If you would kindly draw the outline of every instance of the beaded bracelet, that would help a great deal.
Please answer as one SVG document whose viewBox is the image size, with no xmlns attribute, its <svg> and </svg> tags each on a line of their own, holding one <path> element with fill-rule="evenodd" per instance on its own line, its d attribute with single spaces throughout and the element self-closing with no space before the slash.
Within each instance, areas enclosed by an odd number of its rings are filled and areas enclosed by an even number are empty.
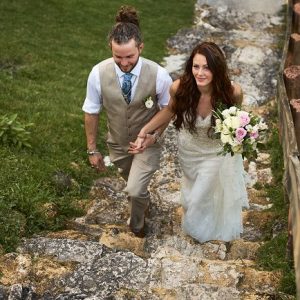
<svg viewBox="0 0 300 300">
<path fill-rule="evenodd" d="M 157 131 L 153 131 L 155 132 L 151 135 L 154 137 L 155 141 L 155 143 L 159 140 L 160 136 L 158 132 Z"/>
</svg>

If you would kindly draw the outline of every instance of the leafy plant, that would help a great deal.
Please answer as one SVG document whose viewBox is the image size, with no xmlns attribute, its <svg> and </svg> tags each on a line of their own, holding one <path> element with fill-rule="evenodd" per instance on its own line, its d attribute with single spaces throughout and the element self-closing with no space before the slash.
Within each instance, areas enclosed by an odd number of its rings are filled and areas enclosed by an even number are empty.
<svg viewBox="0 0 300 300">
<path fill-rule="evenodd" d="M 6 115 L 0 117 L 0 143 L 6 145 L 13 145 L 17 147 L 17 148 L 26 147 L 31 148 L 30 139 L 30 132 L 26 129 L 33 126 L 35 124 L 31 123 L 23 124 L 16 120 L 17 118 L 17 114 L 14 114 L 10 116 Z"/>
<path fill-rule="evenodd" d="M 82 106 L 86 91 L 86 82 L 92 66 L 111 55 L 106 38 L 114 22 L 114 17 L 120 6 L 120 0 L 90 0 L 88 6 L 84 0 L 21 1 L 0 0 L 1 17 L 0 26 L 0 112 L 1 132 L 12 118 L 11 114 L 19 114 L 12 122 L 12 126 L 20 127 L 31 134 L 18 134 L 10 129 L 4 129 L 7 135 L 5 144 L 0 137 L 0 227 L 0 243 L 5 251 L 13 251 L 21 238 L 46 230 L 58 230 L 64 228 L 68 220 L 78 216 L 81 205 L 76 204 L 88 198 L 91 183 L 100 176 L 113 176 L 114 169 L 110 169 L 102 174 L 97 173 L 89 167 L 86 146 Z M 146 45 L 142 55 L 159 63 L 166 54 L 166 39 L 175 34 L 178 29 L 192 26 L 195 0 L 178 1 L 174 0 L 163 1 L 137 0 L 130 0 L 125 3 L 135 6 L 140 13 L 143 36 Z M 106 138 L 106 117 L 104 112 L 100 119 L 98 147 L 103 155 L 107 155 Z M 62 190 L 62 186 L 53 183 L 53 175 L 58 169 L 69 176 L 76 185 Z M 11 137 L 32 145 L 31 151 L 19 150 Z M 27 127 L 24 120 L 35 123 L 34 127 Z M 13 222 L 14 218 L 19 218 L 21 222 Z M 12 146 L 3 148 L 3 144 Z"/>
</svg>

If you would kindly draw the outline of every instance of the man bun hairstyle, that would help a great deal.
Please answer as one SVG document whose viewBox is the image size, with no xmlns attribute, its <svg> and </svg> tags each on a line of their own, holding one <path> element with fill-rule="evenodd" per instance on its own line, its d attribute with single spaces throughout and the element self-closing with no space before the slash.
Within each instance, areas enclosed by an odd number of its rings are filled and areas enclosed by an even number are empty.
<svg viewBox="0 0 300 300">
<path fill-rule="evenodd" d="M 136 43 L 136 46 L 140 46 L 143 41 L 142 36 L 139 25 L 139 19 L 137 11 L 134 7 L 123 5 L 125 6 L 121 6 L 116 15 L 115 19 L 116 23 L 113 27 L 108 37 L 109 41 L 109 45 L 111 46 L 112 40 L 118 44 L 124 44 L 128 42 L 132 39 L 134 39 Z"/>
<path fill-rule="evenodd" d="M 116 23 L 122 23 L 120 22 L 127 23 L 132 23 L 139 27 L 139 21 L 137 12 L 135 8 L 134 7 L 123 5 L 125 6 L 121 6 L 115 18 Z"/>
</svg>

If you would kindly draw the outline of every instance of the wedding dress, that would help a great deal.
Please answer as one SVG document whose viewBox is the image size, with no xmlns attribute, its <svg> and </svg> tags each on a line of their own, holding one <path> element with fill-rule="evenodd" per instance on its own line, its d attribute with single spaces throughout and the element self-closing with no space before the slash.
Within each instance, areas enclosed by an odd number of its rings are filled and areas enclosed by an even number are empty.
<svg viewBox="0 0 300 300">
<path fill-rule="evenodd" d="M 179 159 L 183 173 L 181 193 L 182 204 L 184 211 L 182 225 L 184 232 L 202 243 L 211 240 L 215 240 L 230 241 L 239 238 L 243 230 L 241 211 L 242 213 L 242 207 L 248 207 L 248 200 L 244 177 L 243 161 L 241 155 L 229 155 L 223 156 L 218 154 L 221 150 L 221 143 L 219 139 L 212 139 L 206 134 L 211 124 L 211 114 L 204 118 L 198 116 L 196 123 L 197 132 L 192 134 L 187 129 L 179 130 L 178 143 Z"/>
</svg>

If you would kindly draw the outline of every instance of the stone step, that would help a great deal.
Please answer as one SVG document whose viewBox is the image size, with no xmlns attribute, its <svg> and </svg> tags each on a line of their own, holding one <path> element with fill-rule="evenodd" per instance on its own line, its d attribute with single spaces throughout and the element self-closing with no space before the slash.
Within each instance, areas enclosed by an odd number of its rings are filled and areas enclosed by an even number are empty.
<svg viewBox="0 0 300 300">
<path fill-rule="evenodd" d="M 226 257 L 229 260 L 245 260 L 243 259 L 250 260 L 255 260 L 258 249 L 262 246 L 263 242 L 256 242 L 246 241 L 242 239 L 240 239 L 231 242 L 228 248 L 228 251 Z"/>
<path fill-rule="evenodd" d="M 98 287 L 107 285 L 112 291 L 121 288 L 117 293 L 121 293 L 122 289 L 137 289 L 142 293 L 150 290 L 151 294 L 159 296 L 161 291 L 167 297 L 169 293 L 175 295 L 175 300 L 182 296 L 207 294 L 207 298 L 224 294 L 229 299 L 239 299 L 241 293 L 268 295 L 274 294 L 280 277 L 280 273 L 257 270 L 254 261 L 247 258 L 251 255 L 238 252 L 243 247 L 242 243 L 230 246 L 229 259 L 223 260 L 219 256 L 218 246 L 225 252 L 225 245 L 216 243 L 208 243 L 194 247 L 187 243 L 185 252 L 181 252 L 170 245 L 161 245 L 147 257 L 142 258 L 129 251 L 115 249 L 109 249 L 100 243 L 83 240 L 57 239 L 40 237 L 26 240 L 18 250 L 18 254 L 8 254 L 1 257 L 0 264 L 1 277 L 0 284 L 11 287 L 22 282 L 28 284 L 41 294 L 47 290 L 59 286 L 62 290 L 66 285 L 70 291 L 76 292 L 75 283 L 80 286 L 80 290 L 93 290 L 99 293 L 106 292 Z M 143 239 L 133 238 L 129 241 L 136 246 L 137 251 Z M 214 251 L 217 255 L 208 259 L 205 255 L 205 251 Z M 113 281 L 111 275 L 119 282 L 117 286 L 112 286 Z M 106 236 L 102 235 L 102 240 L 106 241 Z M 93 285 L 97 289 L 92 289 Z"/>
</svg>

